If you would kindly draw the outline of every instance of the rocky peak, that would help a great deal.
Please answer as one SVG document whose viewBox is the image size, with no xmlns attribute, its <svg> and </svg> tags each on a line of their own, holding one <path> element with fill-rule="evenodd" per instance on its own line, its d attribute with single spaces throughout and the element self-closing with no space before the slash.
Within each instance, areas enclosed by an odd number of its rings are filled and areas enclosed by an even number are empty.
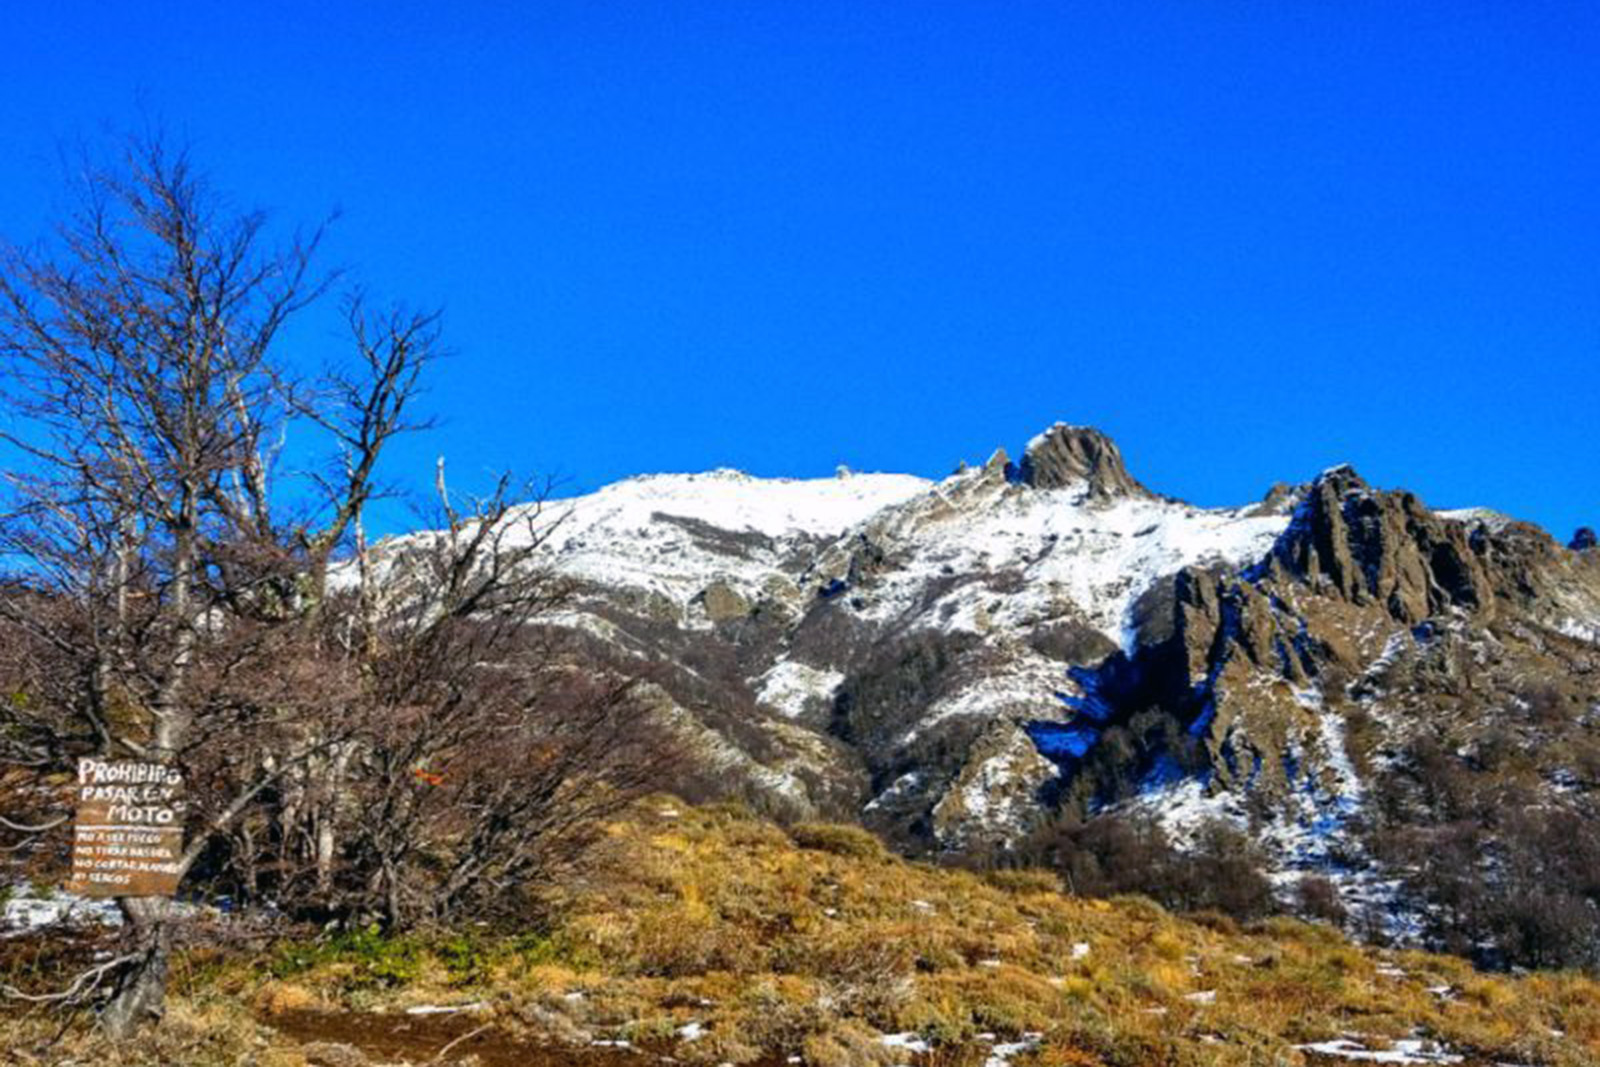
<svg viewBox="0 0 1600 1067">
<path fill-rule="evenodd" d="M 1084 486 L 1091 497 L 1101 499 L 1152 495 L 1126 469 L 1119 449 L 1109 437 L 1097 429 L 1058 423 L 1028 443 L 1020 468 L 1021 481 L 1035 488 L 1055 488 Z"/>
<path fill-rule="evenodd" d="M 1324 472 L 1313 483 L 1274 550 L 1275 559 L 1297 577 L 1314 585 L 1330 586 L 1341 597 L 1356 604 L 1381 603 L 1397 621 L 1416 622 L 1450 605 L 1474 609 L 1488 606 L 1491 599 L 1484 567 L 1471 546 L 1466 528 L 1436 515 L 1411 493 L 1374 491 L 1353 468 L 1343 465 Z"/>
</svg>

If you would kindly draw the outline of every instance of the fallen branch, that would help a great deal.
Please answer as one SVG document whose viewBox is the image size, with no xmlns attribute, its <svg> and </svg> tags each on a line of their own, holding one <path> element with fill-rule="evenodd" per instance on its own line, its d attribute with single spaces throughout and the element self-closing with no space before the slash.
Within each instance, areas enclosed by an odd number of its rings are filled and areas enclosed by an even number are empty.
<svg viewBox="0 0 1600 1067">
<path fill-rule="evenodd" d="M 0 816 L 0 826 L 16 832 L 27 833 L 43 833 L 62 825 L 72 817 L 68 814 L 64 814 L 46 823 L 37 825 L 29 825 L 15 822 L 3 816 Z"/>
<path fill-rule="evenodd" d="M 431 1062 L 438 1063 L 454 1048 L 472 1038 L 492 1028 L 493 1023 L 486 1023 L 450 1041 L 436 1054 Z"/>
<path fill-rule="evenodd" d="M 81 973 L 64 989 L 55 993 L 41 994 L 26 993 L 8 984 L 0 986 L 0 993 L 7 998 L 31 1003 L 78 1004 L 84 1002 L 103 982 L 107 974 L 120 968 L 137 962 L 143 958 L 144 953 L 128 953 L 103 962 Z"/>
</svg>

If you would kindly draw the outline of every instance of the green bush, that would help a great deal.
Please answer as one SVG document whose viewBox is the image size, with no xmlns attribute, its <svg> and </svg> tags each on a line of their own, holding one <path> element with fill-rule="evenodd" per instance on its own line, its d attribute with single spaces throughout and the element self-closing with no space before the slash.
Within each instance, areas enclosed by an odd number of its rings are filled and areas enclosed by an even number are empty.
<svg viewBox="0 0 1600 1067">
<path fill-rule="evenodd" d="M 419 978 L 424 957 L 422 946 L 413 938 L 385 936 L 376 925 L 361 930 L 344 932 L 323 940 L 308 942 L 295 942 L 280 946 L 268 967 L 274 978 L 284 979 L 330 964 L 347 964 L 353 967 L 351 983 L 354 987 L 390 987 L 403 985 Z"/>
<path fill-rule="evenodd" d="M 457 986 L 468 986 L 486 983 L 491 977 L 492 954 L 477 938 L 469 934 L 458 934 L 432 946 L 433 952 L 445 968 L 450 984 Z"/>
</svg>

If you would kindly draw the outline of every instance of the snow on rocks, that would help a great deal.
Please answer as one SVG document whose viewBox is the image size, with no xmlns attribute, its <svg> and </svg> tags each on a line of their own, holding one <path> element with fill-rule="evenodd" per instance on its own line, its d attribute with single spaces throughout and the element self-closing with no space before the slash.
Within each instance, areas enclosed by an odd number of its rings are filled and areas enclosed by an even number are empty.
<svg viewBox="0 0 1600 1067">
<path fill-rule="evenodd" d="M 1201 777 L 1181 777 L 1168 781 L 1153 775 L 1138 796 L 1123 806 L 1123 810 L 1154 818 L 1177 846 L 1186 847 L 1192 845 L 1200 829 L 1208 822 L 1221 822 L 1242 830 L 1248 826 L 1248 818 L 1243 800 L 1236 792 L 1212 792 L 1207 781 Z"/>
<path fill-rule="evenodd" d="M 911 796 L 922 785 L 923 777 L 921 773 L 913 771 L 899 776 L 885 789 L 864 806 L 863 812 L 871 812 Z"/>
<path fill-rule="evenodd" d="M 1182 776 L 1172 769 L 1153 771 L 1136 797 L 1117 806 L 1116 810 L 1154 819 L 1177 848 L 1192 848 L 1202 828 L 1213 822 L 1248 832 L 1267 849 L 1275 864 L 1269 876 L 1279 897 L 1288 901 L 1308 874 L 1325 878 L 1333 885 L 1353 921 L 1380 923 L 1388 937 L 1400 944 L 1415 944 L 1423 930 L 1422 915 L 1406 903 L 1402 879 L 1386 876 L 1366 858 L 1358 840 L 1343 832 L 1349 819 L 1359 812 L 1365 786 L 1345 751 L 1343 719 L 1307 694 L 1301 694 L 1300 705 L 1313 717 L 1305 737 L 1290 748 L 1299 767 L 1283 805 L 1272 818 L 1251 827 L 1246 793 L 1212 788 L 1206 776 Z M 1307 755 L 1316 755 L 1315 771 Z"/>
<path fill-rule="evenodd" d="M 1600 644 L 1600 620 L 1582 620 L 1575 618 L 1568 618 L 1563 620 L 1558 624 L 1557 629 L 1566 636 L 1582 641 Z"/>
<path fill-rule="evenodd" d="M 767 556 L 776 570 L 778 552 L 767 543 L 834 537 L 886 507 L 927 491 L 929 482 L 909 475 L 863 474 L 821 479 L 763 479 L 727 469 L 700 474 L 641 476 L 610 485 L 590 495 L 544 503 L 544 512 L 556 524 L 544 549 L 562 573 L 611 586 L 622 585 L 653 589 L 684 603 L 729 568 L 728 553 L 695 538 L 694 523 L 735 534 L 754 535 L 745 551 L 757 557 Z"/>
<path fill-rule="evenodd" d="M 911 475 L 859 474 L 813 479 L 763 479 L 729 469 L 703 473 L 648 475 L 626 479 L 586 495 L 551 500 L 512 509 L 504 521 L 507 550 L 540 541 L 535 559 L 564 577 L 606 588 L 658 596 L 681 610 L 715 581 L 727 581 L 735 591 L 748 595 L 759 593 L 767 579 L 783 576 L 782 558 L 794 544 L 830 540 L 886 507 L 926 492 L 931 482 Z M 422 547 L 441 534 L 426 532 L 385 540 L 373 549 L 380 577 L 412 547 Z"/>
<path fill-rule="evenodd" d="M 975 837 L 1004 844 L 1013 839 L 1038 811 L 1037 791 L 1056 774 L 1056 767 L 1040 753 L 1028 734 L 1016 725 L 998 723 L 976 741 L 964 767 L 932 809 L 935 835 L 948 846 L 956 846 Z"/>
<path fill-rule="evenodd" d="M 756 532 L 774 538 L 802 535 L 817 537 L 830 536 L 860 522 L 881 509 L 927 491 L 930 481 L 910 475 L 865 473 L 814 479 L 762 478 L 726 468 L 702 473 L 641 475 L 613 483 L 589 495 L 545 502 L 545 511 L 561 519 L 561 534 L 555 550 L 597 532 L 637 530 L 661 515 L 692 519 L 730 531 Z"/>
<path fill-rule="evenodd" d="M 1059 701 L 1054 694 L 1070 683 L 1059 663 L 1034 653 L 1018 650 L 1009 658 L 1004 671 L 980 675 L 967 684 L 931 703 L 918 718 L 915 724 L 897 739 L 900 744 L 907 745 L 934 727 L 947 720 L 961 717 L 998 718 L 1010 713 L 1027 718 L 1038 718 L 1056 712 Z"/>
<path fill-rule="evenodd" d="M 1492 531 L 1500 532 L 1515 521 L 1511 516 L 1491 508 L 1478 506 L 1465 508 L 1439 510 L 1434 513 L 1449 521 L 1472 525 L 1482 524 Z"/>
<path fill-rule="evenodd" d="M 784 658 L 760 677 L 756 695 L 760 702 L 773 708 L 789 718 L 796 718 L 805 711 L 808 703 L 814 700 L 830 701 L 838 687 L 844 680 L 844 675 L 837 671 L 819 668 Z"/>
<path fill-rule="evenodd" d="M 871 534 L 896 555 L 900 566 L 880 581 L 864 614 L 882 620 L 917 611 L 944 628 L 980 631 L 1056 616 L 1068 607 L 1117 644 L 1129 641 L 1127 623 L 1132 603 L 1158 579 L 1191 565 L 1213 562 L 1242 563 L 1264 556 L 1288 522 L 1286 515 L 1255 515 L 1252 509 L 1205 509 L 1166 499 L 1127 497 L 1106 501 L 1090 498 L 1073 487 L 1040 489 L 1014 486 L 978 469 L 954 475 L 933 491 L 891 507 L 868 524 Z M 994 574 L 1010 570 L 1024 578 L 1019 591 L 1002 599 L 997 611 L 987 611 L 982 587 L 968 583 L 924 610 L 924 591 L 943 575 Z"/>
</svg>

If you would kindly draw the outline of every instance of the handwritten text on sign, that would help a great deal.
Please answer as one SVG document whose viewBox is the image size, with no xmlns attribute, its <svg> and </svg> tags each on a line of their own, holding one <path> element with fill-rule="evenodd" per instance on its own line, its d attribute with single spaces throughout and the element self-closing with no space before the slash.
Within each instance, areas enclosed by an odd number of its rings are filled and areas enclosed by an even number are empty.
<svg viewBox="0 0 1600 1067">
<path fill-rule="evenodd" d="M 170 896 L 176 893 L 183 845 L 183 780 L 178 769 L 152 761 L 81 758 L 78 763 L 71 890 L 93 897 L 130 896 Z"/>
</svg>

